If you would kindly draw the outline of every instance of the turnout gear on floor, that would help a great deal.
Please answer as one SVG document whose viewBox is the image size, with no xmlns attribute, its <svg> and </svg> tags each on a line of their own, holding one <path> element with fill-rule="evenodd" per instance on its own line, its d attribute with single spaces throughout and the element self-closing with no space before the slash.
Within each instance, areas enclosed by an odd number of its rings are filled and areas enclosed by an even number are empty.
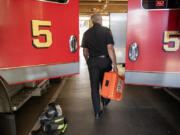
<svg viewBox="0 0 180 135">
<path fill-rule="evenodd" d="M 33 135 L 63 135 L 67 128 L 67 120 L 63 117 L 61 108 L 59 104 L 55 103 L 50 103 L 43 113 L 40 118 L 40 127 L 37 131 L 33 131 L 32 134 Z"/>
</svg>

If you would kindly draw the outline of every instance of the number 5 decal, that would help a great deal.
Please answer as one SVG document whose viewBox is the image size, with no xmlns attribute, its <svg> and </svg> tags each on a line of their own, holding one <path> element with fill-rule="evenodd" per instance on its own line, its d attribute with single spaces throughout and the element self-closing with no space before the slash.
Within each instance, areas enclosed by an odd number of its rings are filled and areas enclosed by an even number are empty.
<svg viewBox="0 0 180 135">
<path fill-rule="evenodd" d="M 40 40 L 38 39 L 33 39 L 32 44 L 37 48 L 47 48 L 51 46 L 52 42 L 52 35 L 51 31 L 42 29 L 40 31 L 39 27 L 50 27 L 51 25 L 51 21 L 44 21 L 36 20 L 32 20 L 32 36 L 35 37 L 41 36 L 45 36 L 45 42 L 40 42 Z"/>
<path fill-rule="evenodd" d="M 167 52 L 174 52 L 178 50 L 180 45 L 180 39 L 175 37 L 169 37 L 172 36 L 180 36 L 180 33 L 177 31 L 165 31 L 163 37 L 164 35 L 163 40 L 164 45 L 163 46 L 163 50 Z M 171 43 L 174 45 L 171 47 L 167 44 Z"/>
</svg>

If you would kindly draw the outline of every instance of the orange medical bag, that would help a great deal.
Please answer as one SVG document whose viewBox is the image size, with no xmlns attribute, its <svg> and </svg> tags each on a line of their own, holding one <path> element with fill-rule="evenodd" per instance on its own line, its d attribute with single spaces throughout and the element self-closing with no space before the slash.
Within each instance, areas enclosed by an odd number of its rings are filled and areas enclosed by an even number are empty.
<svg viewBox="0 0 180 135">
<path fill-rule="evenodd" d="M 118 101 L 122 99 L 123 92 L 124 88 L 124 77 L 120 76 L 117 72 L 112 72 L 113 71 L 109 72 L 105 72 L 104 76 L 103 83 L 101 91 L 101 96 L 103 96 L 103 97 L 115 100 L 119 100 Z"/>
</svg>

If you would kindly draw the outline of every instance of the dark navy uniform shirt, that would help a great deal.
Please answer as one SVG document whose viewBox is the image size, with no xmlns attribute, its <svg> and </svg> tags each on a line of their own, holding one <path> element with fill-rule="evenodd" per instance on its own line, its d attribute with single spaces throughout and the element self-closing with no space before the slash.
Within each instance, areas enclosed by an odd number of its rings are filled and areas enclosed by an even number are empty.
<svg viewBox="0 0 180 135">
<path fill-rule="evenodd" d="M 112 34 L 109 28 L 104 27 L 99 24 L 94 24 L 93 27 L 92 27 L 85 32 L 83 36 L 82 45 L 83 48 L 88 48 L 89 53 L 89 57 L 95 57 L 103 55 L 107 55 L 108 57 L 107 45 L 109 44 L 113 44 L 114 46 L 114 42 L 113 39 Z"/>
</svg>

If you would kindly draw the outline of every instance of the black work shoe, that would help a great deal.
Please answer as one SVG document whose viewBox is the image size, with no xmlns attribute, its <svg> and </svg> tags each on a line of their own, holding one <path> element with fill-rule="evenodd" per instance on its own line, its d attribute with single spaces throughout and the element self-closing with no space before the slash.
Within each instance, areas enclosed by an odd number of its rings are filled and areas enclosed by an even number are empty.
<svg viewBox="0 0 180 135">
<path fill-rule="evenodd" d="M 107 100 L 102 102 L 103 106 L 104 107 L 105 107 L 109 104 L 111 100 Z"/>
<path fill-rule="evenodd" d="M 101 118 L 102 112 L 103 111 L 99 111 L 101 112 L 95 113 L 95 119 L 97 120 Z"/>
</svg>

